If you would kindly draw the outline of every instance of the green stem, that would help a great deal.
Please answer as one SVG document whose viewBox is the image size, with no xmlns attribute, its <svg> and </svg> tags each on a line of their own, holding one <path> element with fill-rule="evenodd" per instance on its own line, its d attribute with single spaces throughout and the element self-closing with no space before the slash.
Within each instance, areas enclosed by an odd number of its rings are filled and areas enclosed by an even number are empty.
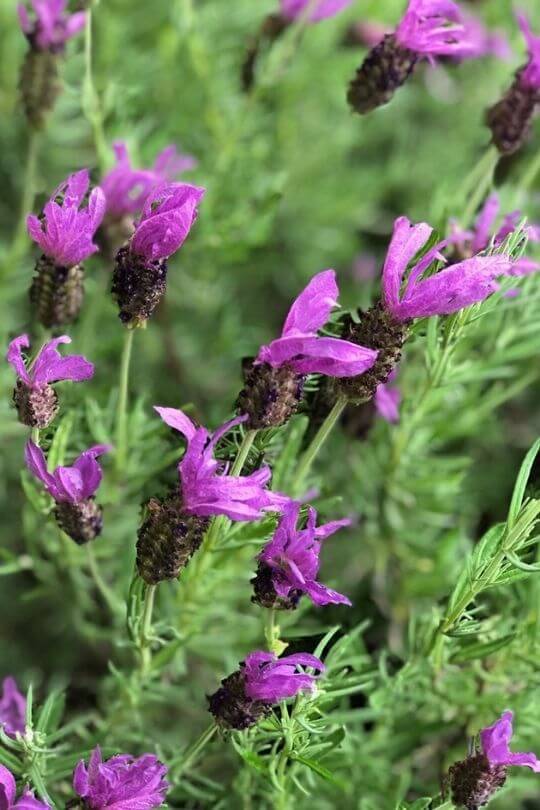
<svg viewBox="0 0 540 810">
<path fill-rule="evenodd" d="M 24 252 L 27 239 L 26 222 L 27 215 L 32 211 L 35 193 L 35 178 L 37 163 L 39 139 L 39 133 L 34 130 L 30 130 L 24 175 L 23 189 L 18 220 L 11 248 L 7 253 L 2 273 L 3 277 L 7 277 Z"/>
<path fill-rule="evenodd" d="M 140 636 L 141 670 L 143 675 L 147 674 L 149 670 L 151 662 L 151 658 L 150 639 L 152 627 L 152 618 L 157 587 L 156 585 L 149 585 L 146 589 L 141 625 Z"/>
<path fill-rule="evenodd" d="M 91 574 L 96 586 L 101 594 L 112 613 L 115 614 L 119 612 L 122 606 L 120 602 L 102 578 L 94 552 L 93 546 L 90 542 L 86 547 L 87 548 L 88 566 Z"/>
<path fill-rule="evenodd" d="M 128 433 L 127 428 L 128 416 L 127 412 L 128 398 L 129 376 L 134 333 L 134 329 L 127 329 L 125 335 L 124 346 L 122 354 L 120 372 L 119 390 L 117 406 L 116 425 L 116 469 L 119 473 L 124 466 L 126 461 L 128 448 Z"/>
<path fill-rule="evenodd" d="M 346 397 L 340 396 L 337 400 L 332 409 L 326 418 L 299 462 L 296 473 L 296 493 L 301 492 L 305 480 L 315 459 L 340 417 L 347 403 Z"/>
<path fill-rule="evenodd" d="M 92 67 L 92 11 L 90 8 L 87 12 L 87 22 L 85 28 L 85 72 L 82 103 L 84 113 L 92 128 L 94 144 L 101 173 L 106 170 L 108 162 L 108 148 L 103 125 L 103 120 L 98 95 L 94 85 Z"/>
<path fill-rule="evenodd" d="M 493 179 L 493 175 L 499 158 L 499 153 L 493 145 L 486 153 L 480 164 L 481 168 L 481 175 L 474 187 L 462 217 L 463 224 L 466 226 L 471 222 L 480 204 L 484 198 L 492 183 Z"/>
<path fill-rule="evenodd" d="M 40 440 L 40 429 L 36 427 L 31 429 L 31 439 L 34 444 L 38 446 L 39 446 Z"/>
<path fill-rule="evenodd" d="M 178 768 L 171 764 L 171 770 L 174 774 L 175 780 L 178 780 L 185 772 L 196 760 L 207 744 L 211 741 L 218 729 L 217 724 L 213 723 L 207 727 L 191 746 L 182 754 L 182 758 Z"/>
<path fill-rule="evenodd" d="M 532 186 L 537 176 L 540 172 L 540 148 L 536 155 L 524 173 L 521 180 L 518 185 L 520 192 L 527 192 Z"/>
</svg>

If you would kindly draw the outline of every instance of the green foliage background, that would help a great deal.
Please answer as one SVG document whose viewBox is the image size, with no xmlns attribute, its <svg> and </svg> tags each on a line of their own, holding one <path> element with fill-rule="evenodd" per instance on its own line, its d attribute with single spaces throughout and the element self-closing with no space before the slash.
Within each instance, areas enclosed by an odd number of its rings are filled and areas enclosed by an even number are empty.
<svg viewBox="0 0 540 810">
<path fill-rule="evenodd" d="M 306 484 L 318 487 L 317 507 L 325 518 L 355 515 L 354 527 L 326 544 L 323 578 L 352 597 L 354 608 L 302 609 L 282 620 L 281 634 L 293 650 L 313 650 L 323 637 L 330 670 L 318 696 L 281 712 L 250 734 L 213 742 L 187 763 L 183 754 L 208 724 L 205 698 L 251 649 L 264 647 L 262 609 L 249 603 L 253 558 L 273 526 L 239 526 L 223 537 L 209 569 L 198 579 L 188 570 L 180 582 L 159 588 L 154 667 L 148 678 L 135 670 L 123 610 L 132 572 L 139 503 L 173 483 L 181 445 L 152 414 L 153 403 L 188 408 L 208 426 L 217 426 L 229 416 L 241 383 L 240 360 L 276 334 L 291 299 L 314 273 L 329 266 L 338 270 L 344 308 L 364 306 L 374 298 L 378 282 L 359 282 L 351 268 L 360 253 L 382 260 L 395 216 L 425 219 L 444 233 L 449 216 L 462 220 L 468 203 L 464 183 L 489 146 L 483 110 L 499 98 L 524 53 L 508 0 L 469 3 L 491 25 L 506 30 L 516 53 L 510 64 L 489 58 L 458 65 L 422 66 L 389 106 L 363 119 L 349 113 L 345 87 L 365 52 L 340 46 L 346 25 L 360 17 L 395 24 L 404 6 L 399 0 L 358 0 L 345 13 L 303 32 L 292 30 L 263 60 L 254 96 L 241 94 L 238 75 L 246 44 L 273 3 L 248 0 L 103 0 L 93 7 L 93 65 L 89 75 L 82 37 L 70 43 L 63 69 L 65 89 L 39 146 L 36 207 L 69 171 L 89 165 L 96 180 L 111 161 L 109 144 L 126 138 L 138 164 L 149 165 L 160 148 L 174 141 L 200 161 L 189 179 L 208 188 L 196 227 L 171 266 L 166 306 L 137 338 L 130 386 L 129 459 L 120 482 L 108 468 L 101 499 L 106 505 L 106 530 L 95 546 L 103 594 L 85 555 L 46 519 L 47 501 L 21 470 L 25 432 L 10 406 L 12 374 L 6 364 L 0 368 L 1 414 L 0 674 L 13 673 L 24 687 L 32 683 L 38 706 L 55 690 L 67 690 L 66 712 L 59 733 L 48 716 L 41 719 L 48 751 L 31 762 L 27 752 L 15 752 L 38 791 L 47 790 L 59 808 L 70 797 L 69 772 L 76 759 L 98 742 L 109 752 L 155 750 L 174 768 L 169 807 L 352 808 L 375 810 L 452 806 L 439 795 L 441 778 L 451 763 L 465 756 L 467 738 L 507 708 L 516 710 L 516 750 L 540 750 L 540 588 L 535 563 L 534 513 L 524 515 L 523 537 L 511 524 L 479 547 L 486 530 L 505 522 L 520 462 L 539 434 L 539 277 L 519 281 L 520 297 L 497 296 L 461 316 L 417 325 L 399 374 L 404 406 L 398 427 L 379 422 L 364 442 L 336 429 Z M 108 293 L 110 269 L 96 256 L 88 262 L 87 299 L 80 322 L 70 330 L 74 349 L 96 362 L 97 376 L 84 386 L 63 386 L 61 419 L 46 438 L 57 461 L 112 436 L 123 331 Z M 19 108 L 17 81 L 26 46 L 17 25 L 14 1 L 4 0 L 0 8 L 0 236 L 4 260 L 0 304 L 0 343 L 31 328 L 26 292 L 33 270 L 33 247 L 14 263 L 8 260 L 25 180 L 27 129 Z M 519 207 L 532 222 L 540 220 L 540 182 L 522 183 L 539 157 L 539 127 L 518 157 L 500 162 L 494 179 L 505 211 Z M 306 421 L 298 416 L 284 432 L 258 439 L 276 466 L 275 488 L 295 487 L 295 460 Z M 538 776 L 516 768 L 492 806 L 496 810 L 539 808 Z M 433 647 L 430 640 L 458 583 L 473 588 L 470 602 Z M 533 0 L 521 1 L 539 31 L 540 13 Z M 521 567 L 497 553 L 511 543 Z M 534 501 L 537 477 L 534 466 L 527 493 Z"/>
</svg>

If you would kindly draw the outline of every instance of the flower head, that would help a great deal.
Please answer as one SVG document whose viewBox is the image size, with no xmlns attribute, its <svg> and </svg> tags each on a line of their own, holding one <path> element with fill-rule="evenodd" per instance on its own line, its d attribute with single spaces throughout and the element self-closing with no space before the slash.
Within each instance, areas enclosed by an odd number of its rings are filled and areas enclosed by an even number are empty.
<svg viewBox="0 0 540 810">
<path fill-rule="evenodd" d="M 482 730 L 480 736 L 482 751 L 487 758 L 491 766 L 500 765 L 508 766 L 513 765 L 529 767 L 536 772 L 540 772 L 540 761 L 534 753 L 512 753 L 508 748 L 513 735 L 513 711 L 505 711 L 493 725 Z"/>
<path fill-rule="evenodd" d="M 377 352 L 338 338 L 317 336 L 317 332 L 327 321 L 334 306 L 336 306 L 339 293 L 333 270 L 326 270 L 314 276 L 307 286 L 294 301 L 289 311 L 282 330 L 281 337 L 262 347 L 255 362 L 266 363 L 275 368 L 287 363 L 298 374 L 320 373 L 336 377 L 347 377 L 361 374 L 371 367 L 376 360 Z"/>
<path fill-rule="evenodd" d="M 409 0 L 406 12 L 396 30 L 396 41 L 403 47 L 415 53 L 429 57 L 439 55 L 458 55 L 462 57 L 468 55 L 474 55 L 474 43 L 469 40 L 467 27 L 463 23 L 462 14 L 457 4 L 450 0 Z"/>
<path fill-rule="evenodd" d="M 4 679 L 2 687 L 2 694 L 0 698 L 0 725 L 9 736 L 15 736 L 16 733 L 24 733 L 26 722 L 26 699 L 19 691 L 15 680 L 11 676 Z"/>
<path fill-rule="evenodd" d="M 425 254 L 413 267 L 408 276 L 403 293 L 401 288 L 407 267 L 430 239 L 433 229 L 424 222 L 413 226 L 405 216 L 395 220 L 393 234 L 383 269 L 383 300 L 386 308 L 398 322 L 410 319 L 449 314 L 483 300 L 498 289 L 496 277 L 510 274 L 515 264 L 509 257 L 503 254 L 488 256 L 475 256 L 448 267 L 426 278 L 421 278 L 434 260 L 445 261 L 440 251 L 446 246 L 447 241 L 440 242 L 428 250 Z"/>
<path fill-rule="evenodd" d="M 343 10 L 351 4 L 352 0 L 319 0 L 314 5 L 313 0 L 281 0 L 281 13 L 286 19 L 293 20 L 301 17 L 307 10 L 310 5 L 313 6 L 309 12 L 309 21 L 314 23 L 334 16 Z"/>
<path fill-rule="evenodd" d="M 141 209 L 146 198 L 153 188 L 165 182 L 172 181 L 182 172 L 192 169 L 198 164 L 192 156 L 180 154 L 174 145 L 168 146 L 158 154 L 153 166 L 149 169 L 136 169 L 132 167 L 126 143 L 122 141 L 118 141 L 112 144 L 116 158 L 116 166 L 106 174 L 100 184 L 106 199 L 107 214 L 115 218 L 137 214 Z"/>
<path fill-rule="evenodd" d="M 348 518 L 316 527 L 317 511 L 309 507 L 306 527 L 302 529 L 297 528 L 301 505 L 297 502 L 291 501 L 286 507 L 280 522 L 271 540 L 265 547 L 258 557 L 259 562 L 271 569 L 272 583 L 277 596 L 287 598 L 292 591 L 304 593 L 317 605 L 338 604 L 352 604 L 348 598 L 317 582 L 317 577 L 320 565 L 319 558 L 322 541 L 341 528 L 350 524 Z"/>
<path fill-rule="evenodd" d="M 131 242 L 131 249 L 133 253 L 140 256 L 147 262 L 168 258 L 183 244 L 197 216 L 197 207 L 206 190 L 189 184 L 171 183 L 163 183 L 152 190 L 145 202 Z"/>
<path fill-rule="evenodd" d="M 321 661 L 313 655 L 303 653 L 286 656 L 278 659 L 273 653 L 256 651 L 246 657 L 243 667 L 245 680 L 244 685 L 246 695 L 251 699 L 271 703 L 275 703 L 287 698 L 293 697 L 301 692 L 313 690 L 315 683 L 315 676 L 297 670 L 298 666 L 314 668 L 323 673 L 325 668 Z"/>
<path fill-rule="evenodd" d="M 540 36 L 534 35 L 531 29 L 529 20 L 524 13 L 518 13 L 517 16 L 519 26 L 525 38 L 528 50 L 528 61 L 526 65 L 520 72 L 520 83 L 533 91 L 540 89 Z"/>
<path fill-rule="evenodd" d="M 94 495 L 100 484 L 102 476 L 102 470 L 96 459 L 111 449 L 110 445 L 97 445 L 92 447 L 80 454 L 71 467 L 58 466 L 53 473 L 48 473 L 46 459 L 42 450 L 30 440 L 25 446 L 25 458 L 26 464 L 31 473 L 42 482 L 48 492 L 57 503 L 65 503 L 78 504 Z"/>
<path fill-rule="evenodd" d="M 98 250 L 92 239 L 103 218 L 105 210 L 105 196 L 98 186 L 89 193 L 87 205 L 82 206 L 89 188 L 89 170 L 81 170 L 69 176 L 56 190 L 45 206 L 41 218 L 31 214 L 27 219 L 28 234 L 41 248 L 44 254 L 53 260 L 58 266 L 73 267 Z"/>
<path fill-rule="evenodd" d="M 24 361 L 22 350 L 30 346 L 28 335 L 24 334 L 12 340 L 9 345 L 7 355 L 7 360 L 15 371 L 21 381 L 30 388 L 66 380 L 77 382 L 89 379 L 94 375 L 94 365 L 80 355 L 73 355 L 62 357 L 57 350 L 58 344 L 71 344 L 71 338 L 65 334 L 48 342 L 43 346 L 32 364 L 27 368 Z"/>
<path fill-rule="evenodd" d="M 390 384 L 396 377 L 395 369 L 389 376 L 387 382 L 378 385 L 375 393 L 374 400 L 375 408 L 377 412 L 382 418 L 391 423 L 397 423 L 399 420 L 399 406 L 401 399 L 401 394 L 398 388 Z"/>
<path fill-rule="evenodd" d="M 150 810 L 162 806 L 169 785 L 165 778 L 167 773 L 167 767 L 152 754 L 145 754 L 137 758 L 126 754 L 116 755 L 103 763 L 100 747 L 96 747 L 91 756 L 88 767 L 81 760 L 76 767 L 73 776 L 73 786 L 75 791 L 84 801 L 84 806 L 91 810 Z"/>
<path fill-rule="evenodd" d="M 187 451 L 178 466 L 184 507 L 185 512 L 203 517 L 222 514 L 236 521 L 255 521 L 261 519 L 266 511 L 281 511 L 288 499 L 281 494 L 271 492 L 266 488 L 270 481 L 271 471 L 267 465 L 246 476 L 232 476 L 227 473 L 228 467 L 214 458 L 214 449 L 221 438 L 233 427 L 245 421 L 247 417 L 238 417 L 226 423 L 211 436 L 205 427 L 197 427 L 181 410 L 161 407 L 154 408 L 166 424 L 182 433 L 187 441 Z"/>
<path fill-rule="evenodd" d="M 35 798 L 32 792 L 26 788 L 18 800 L 16 797 L 16 785 L 15 780 L 11 772 L 4 766 L 0 764 L 0 810 L 51 810 L 49 805 Z"/>
<path fill-rule="evenodd" d="M 79 32 L 86 25 L 86 15 L 85 11 L 72 14 L 65 13 L 67 0 L 31 0 L 34 17 L 33 21 L 24 2 L 17 5 L 19 19 L 22 31 L 37 50 L 61 51 L 68 40 Z"/>
</svg>

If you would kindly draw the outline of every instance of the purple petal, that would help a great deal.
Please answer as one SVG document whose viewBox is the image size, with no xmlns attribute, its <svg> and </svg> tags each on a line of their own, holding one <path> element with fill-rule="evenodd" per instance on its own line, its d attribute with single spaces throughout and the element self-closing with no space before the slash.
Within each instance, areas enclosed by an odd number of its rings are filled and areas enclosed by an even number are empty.
<svg viewBox="0 0 540 810">
<path fill-rule="evenodd" d="M 267 346 L 262 346 L 257 359 L 261 362 L 266 362 L 276 368 L 285 363 L 289 363 L 298 374 L 320 373 L 336 377 L 356 376 L 368 370 L 375 362 L 378 352 L 338 338 L 332 338 L 312 336 L 291 336 L 277 339 Z"/>
<path fill-rule="evenodd" d="M 346 596 L 339 593 L 316 581 L 312 581 L 306 584 L 306 593 L 316 605 L 323 606 L 330 604 L 344 604 L 348 606 L 352 606 L 351 602 Z"/>
<path fill-rule="evenodd" d="M 1 805 L 3 799 L 6 810 L 10 810 L 15 799 L 16 789 L 15 779 L 9 770 L 4 766 L 0 764 L 0 810 L 4 810 Z"/>
<path fill-rule="evenodd" d="M 482 749 L 491 765 L 519 765 L 528 767 L 536 772 L 540 772 L 540 762 L 534 753 L 512 753 L 509 749 L 509 744 L 513 735 L 513 714 L 510 710 L 503 713 L 500 719 L 491 726 L 482 730 L 480 734 Z"/>
<path fill-rule="evenodd" d="M 540 37 L 533 34 L 528 17 L 522 12 L 516 14 L 519 26 L 524 36 L 528 48 L 529 60 L 527 65 L 524 70 L 520 72 L 520 82 L 534 91 L 540 89 Z"/>
<path fill-rule="evenodd" d="M 134 253 L 143 256 L 148 262 L 169 257 L 183 244 L 197 216 L 197 206 L 205 193 L 205 189 L 187 184 L 172 183 L 159 186 L 152 191 L 145 202 L 140 220 L 132 238 L 131 246 Z"/>
<path fill-rule="evenodd" d="M 13 806 L 13 810 L 50 810 L 50 805 L 35 798 L 33 792 L 27 789 L 26 788 L 21 796 Z"/>
<path fill-rule="evenodd" d="M 25 461 L 27 466 L 31 473 L 43 483 L 46 489 L 52 497 L 56 499 L 60 494 L 55 478 L 47 471 L 47 466 L 45 457 L 42 450 L 29 439 L 25 447 Z"/>
<path fill-rule="evenodd" d="M 334 270 L 325 270 L 314 276 L 306 287 L 293 302 L 288 314 L 282 330 L 282 337 L 296 334 L 307 335 L 316 333 L 327 321 L 333 308 L 337 305 L 337 301 L 339 294 Z"/>
<path fill-rule="evenodd" d="M 65 335 L 49 341 L 41 350 L 32 367 L 32 375 L 35 383 L 51 383 L 64 380 L 83 381 L 91 378 L 94 373 L 94 365 L 86 360 L 83 356 L 77 355 L 62 357 L 57 350 L 57 345 L 71 343 L 71 338 Z"/>
<path fill-rule="evenodd" d="M 31 379 L 26 369 L 21 349 L 30 347 L 29 335 L 23 334 L 10 342 L 7 353 L 6 358 L 8 362 L 15 371 L 18 377 L 26 384 L 30 386 L 32 384 Z"/>
<path fill-rule="evenodd" d="M 499 199 L 497 194 L 492 194 L 487 199 L 475 223 L 475 233 L 471 247 L 474 253 L 484 250 L 489 244 L 493 228 L 499 212 L 500 206 Z"/>
<path fill-rule="evenodd" d="M 426 223 L 414 225 L 405 217 L 400 217 L 394 222 L 393 235 L 388 250 L 382 273 L 383 298 L 387 309 L 395 315 L 399 304 L 399 294 L 404 275 L 408 265 L 425 244 L 434 230 Z"/>
<path fill-rule="evenodd" d="M 309 22 L 317 22 L 334 16 L 349 6 L 354 0 L 321 0 L 317 3 L 313 4 L 313 0 L 281 0 L 281 12 L 286 19 L 294 20 L 301 17 L 311 3 L 312 7 L 309 13 Z"/>
<path fill-rule="evenodd" d="M 9 736 L 14 736 L 18 733 L 24 733 L 26 725 L 26 699 L 19 691 L 15 680 L 11 676 L 4 679 L 2 687 L 2 694 L 0 700 L 0 725 Z"/>
<path fill-rule="evenodd" d="M 399 406 L 401 398 L 400 390 L 387 384 L 381 384 L 377 387 L 374 400 L 376 409 L 382 418 L 391 423 L 397 423 L 399 420 Z"/>
<path fill-rule="evenodd" d="M 194 437 L 197 430 L 192 421 L 181 410 L 166 407 L 154 406 L 154 410 L 158 413 L 162 420 L 169 426 L 182 433 L 189 443 Z"/>
</svg>

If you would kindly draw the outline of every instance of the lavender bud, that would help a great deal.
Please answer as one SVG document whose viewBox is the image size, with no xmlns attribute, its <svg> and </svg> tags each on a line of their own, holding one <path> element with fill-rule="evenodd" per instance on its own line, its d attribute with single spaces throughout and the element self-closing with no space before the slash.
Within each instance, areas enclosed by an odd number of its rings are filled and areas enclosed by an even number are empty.
<svg viewBox="0 0 540 810">
<path fill-rule="evenodd" d="M 361 114 L 365 114 L 389 102 L 398 88 L 402 86 L 412 73 L 419 59 L 418 55 L 413 51 L 399 44 L 394 34 L 388 34 L 370 52 L 362 64 L 357 70 L 355 77 L 350 81 L 347 97 L 349 104 L 353 110 Z"/>
<path fill-rule="evenodd" d="M 28 294 L 37 319 L 46 328 L 55 327 L 73 323 L 77 318 L 80 312 L 84 298 L 84 269 L 82 264 L 78 264 L 72 267 L 59 266 L 50 258 L 43 254 L 36 263 L 35 274 Z"/>
<path fill-rule="evenodd" d="M 246 676 L 242 665 L 241 669 L 228 676 L 221 681 L 221 686 L 215 693 L 208 697 L 209 710 L 220 727 L 229 730 L 244 730 L 256 724 L 262 719 L 270 714 L 272 709 L 271 704 L 258 700 L 254 700 L 247 696 L 245 689 Z"/>
<path fill-rule="evenodd" d="M 287 597 L 279 596 L 276 592 L 273 581 L 274 575 L 274 570 L 263 562 L 259 562 L 256 575 L 252 578 L 251 582 L 254 588 L 254 594 L 251 601 L 256 604 L 267 609 L 288 610 L 295 610 L 297 607 L 303 592 L 299 589 L 291 590 Z"/>
<path fill-rule="evenodd" d="M 248 415 L 249 421 L 245 424 L 250 429 L 262 429 L 284 425 L 297 411 L 302 399 L 305 376 L 297 373 L 288 363 L 274 368 L 268 363 L 253 364 L 249 361 L 244 365 L 245 379 L 245 385 L 238 397 L 236 405 L 239 413 Z"/>
<path fill-rule="evenodd" d="M 31 48 L 27 53 L 22 65 L 19 85 L 24 112 L 31 127 L 35 129 L 40 129 L 44 126 L 47 115 L 51 112 L 62 89 L 62 85 L 59 76 L 58 66 L 59 54 L 46 50 L 35 50 Z"/>
<path fill-rule="evenodd" d="M 502 99 L 489 109 L 486 115 L 486 122 L 492 133 L 492 141 L 502 155 L 511 155 L 520 149 L 526 141 L 529 135 L 536 106 L 540 103 L 540 90 L 528 86 L 521 81 L 521 71 L 517 72 L 515 80 Z"/>
<path fill-rule="evenodd" d="M 151 498 L 146 505 L 146 516 L 138 532 L 137 551 L 137 566 L 140 577 L 151 586 L 167 579 L 176 579 L 189 562 L 194 553 L 200 546 L 209 523 L 208 519 L 186 514 L 182 498 L 175 494 L 163 500 Z"/>
<path fill-rule="evenodd" d="M 58 411 L 58 396 L 50 384 L 39 384 L 31 387 L 19 380 L 13 392 L 13 401 L 17 410 L 20 422 L 29 427 L 42 429 L 48 427 L 54 419 Z"/>
<path fill-rule="evenodd" d="M 486 755 L 482 753 L 478 753 L 451 766 L 448 777 L 453 803 L 458 807 L 463 807 L 467 810 L 475 810 L 486 805 L 497 791 L 505 784 L 507 770 L 504 765 L 491 765 Z"/>
<path fill-rule="evenodd" d="M 101 506 L 95 502 L 94 497 L 89 498 L 75 503 L 69 502 L 57 502 L 54 511 L 55 518 L 60 528 L 79 545 L 83 545 L 93 540 L 102 533 L 103 522 L 102 515 L 103 511 Z"/>
<path fill-rule="evenodd" d="M 129 246 L 124 246 L 117 252 L 111 291 L 119 306 L 119 316 L 121 321 L 127 325 L 135 327 L 143 325 L 151 316 L 161 300 L 166 291 L 168 266 L 167 259 L 159 259 L 152 261 L 145 260 L 140 256 L 133 254 Z"/>
</svg>

